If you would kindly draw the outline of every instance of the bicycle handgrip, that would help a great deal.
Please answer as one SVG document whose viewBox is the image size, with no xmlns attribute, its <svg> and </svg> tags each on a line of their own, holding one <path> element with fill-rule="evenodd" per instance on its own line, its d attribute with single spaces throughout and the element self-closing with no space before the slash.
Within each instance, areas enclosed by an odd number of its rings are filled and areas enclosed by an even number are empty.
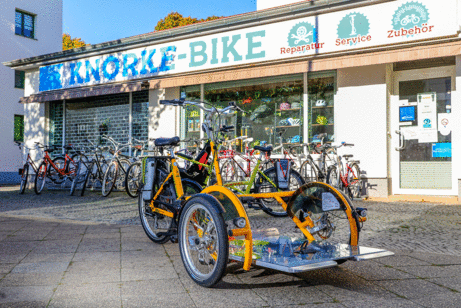
<svg viewBox="0 0 461 308">
<path fill-rule="evenodd" d="M 342 143 L 343 146 L 347 146 L 351 147 L 355 145 L 354 144 Z"/>
</svg>

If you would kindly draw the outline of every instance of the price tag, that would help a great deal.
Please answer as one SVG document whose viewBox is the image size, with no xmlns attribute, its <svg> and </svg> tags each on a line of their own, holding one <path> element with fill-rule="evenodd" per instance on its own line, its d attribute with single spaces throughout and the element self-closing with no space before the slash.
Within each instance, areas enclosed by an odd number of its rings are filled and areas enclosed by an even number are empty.
<svg viewBox="0 0 461 308">
<path fill-rule="evenodd" d="M 323 211 L 327 211 L 338 210 L 340 209 L 340 204 L 339 202 L 332 193 L 328 192 L 324 192 L 323 194 L 322 192 L 322 207 Z"/>
</svg>

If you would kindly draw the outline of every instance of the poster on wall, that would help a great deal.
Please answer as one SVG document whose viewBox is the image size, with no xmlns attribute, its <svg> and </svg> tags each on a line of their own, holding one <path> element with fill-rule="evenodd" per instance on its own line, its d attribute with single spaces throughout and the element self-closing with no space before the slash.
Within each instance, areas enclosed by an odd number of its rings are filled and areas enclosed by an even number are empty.
<svg viewBox="0 0 461 308">
<path fill-rule="evenodd" d="M 437 115 L 436 111 L 437 103 L 437 93 L 433 92 L 428 93 L 421 93 L 417 94 L 418 110 L 418 126 L 420 130 L 420 134 L 419 143 L 438 142 L 437 127 Z"/>
<path fill-rule="evenodd" d="M 438 116 L 438 130 L 442 136 L 448 136 L 451 132 L 452 128 L 451 130 L 451 113 L 439 113 Z"/>
<path fill-rule="evenodd" d="M 452 157 L 452 144 L 450 143 L 434 143 L 432 146 L 432 157 L 435 158 L 447 158 Z"/>
</svg>

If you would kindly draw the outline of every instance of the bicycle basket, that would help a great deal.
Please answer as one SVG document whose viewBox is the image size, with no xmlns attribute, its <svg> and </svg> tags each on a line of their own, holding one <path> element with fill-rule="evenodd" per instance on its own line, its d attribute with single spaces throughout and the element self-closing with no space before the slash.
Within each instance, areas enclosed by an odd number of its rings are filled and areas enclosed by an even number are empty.
<svg viewBox="0 0 461 308">
<path fill-rule="evenodd" d="M 277 176 L 278 188 L 285 189 L 289 188 L 289 182 L 291 166 L 291 161 L 287 159 L 280 159 L 280 160 L 276 162 L 276 172 Z"/>
</svg>

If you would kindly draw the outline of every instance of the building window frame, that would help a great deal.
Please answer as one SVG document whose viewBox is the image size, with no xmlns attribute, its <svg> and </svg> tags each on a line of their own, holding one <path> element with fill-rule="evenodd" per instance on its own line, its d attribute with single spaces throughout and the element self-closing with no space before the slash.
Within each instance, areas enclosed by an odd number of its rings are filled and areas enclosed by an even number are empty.
<svg viewBox="0 0 461 308">
<path fill-rule="evenodd" d="M 23 71 L 15 70 L 15 74 L 14 87 L 18 89 L 24 89 L 25 87 L 25 72 Z"/>
<path fill-rule="evenodd" d="M 25 10 L 16 9 L 15 12 L 15 34 L 24 37 L 32 39 L 36 39 L 36 25 L 35 27 L 36 19 L 37 15 L 29 12 L 23 11 Z M 28 16 L 31 20 L 30 24 L 31 29 L 26 29 L 26 23 L 25 25 L 26 19 Z"/>
<path fill-rule="evenodd" d="M 15 114 L 14 117 L 14 123 L 13 140 L 16 142 L 24 142 L 24 115 L 19 115 Z"/>
</svg>

